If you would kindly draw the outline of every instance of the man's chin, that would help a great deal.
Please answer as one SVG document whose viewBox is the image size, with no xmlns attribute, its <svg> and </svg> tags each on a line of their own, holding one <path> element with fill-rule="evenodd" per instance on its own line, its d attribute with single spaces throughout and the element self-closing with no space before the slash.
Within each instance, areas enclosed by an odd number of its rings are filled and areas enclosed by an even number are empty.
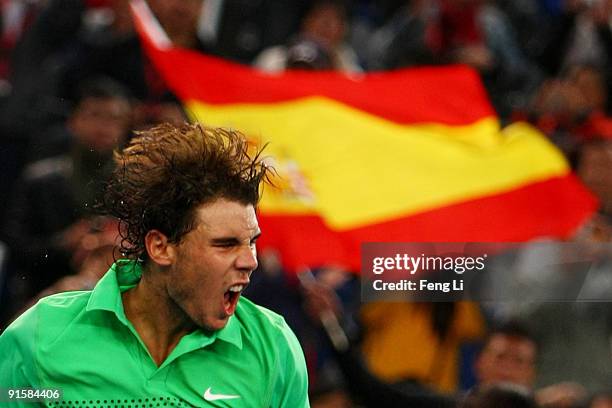
<svg viewBox="0 0 612 408">
<path fill-rule="evenodd" d="M 217 331 L 222 329 L 227 325 L 229 318 L 229 316 L 228 316 L 224 318 L 220 318 L 213 320 L 208 320 L 199 325 L 204 331 L 212 332 Z"/>
</svg>

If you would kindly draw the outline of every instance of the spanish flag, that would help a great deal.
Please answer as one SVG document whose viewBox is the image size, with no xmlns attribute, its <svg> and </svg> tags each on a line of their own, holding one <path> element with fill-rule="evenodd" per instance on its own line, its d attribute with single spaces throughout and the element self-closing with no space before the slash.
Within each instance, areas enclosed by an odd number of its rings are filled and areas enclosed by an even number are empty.
<svg viewBox="0 0 612 408">
<path fill-rule="evenodd" d="M 477 74 L 465 66 L 427 67 L 350 76 L 335 72 L 290 71 L 282 74 L 265 74 L 248 67 L 171 46 L 142 0 L 132 3 L 148 55 L 195 120 L 211 125 L 237 128 L 259 145 L 268 143 L 265 154 L 278 173 L 275 187 L 265 187 L 259 210 L 262 235 L 260 248 L 272 247 L 278 249 L 286 266 L 291 269 L 338 263 L 359 270 L 361 242 L 525 241 L 537 237 L 568 237 L 597 209 L 597 201 L 573 175 L 563 155 L 538 131 L 525 123 L 516 123 L 502 129 Z"/>
</svg>

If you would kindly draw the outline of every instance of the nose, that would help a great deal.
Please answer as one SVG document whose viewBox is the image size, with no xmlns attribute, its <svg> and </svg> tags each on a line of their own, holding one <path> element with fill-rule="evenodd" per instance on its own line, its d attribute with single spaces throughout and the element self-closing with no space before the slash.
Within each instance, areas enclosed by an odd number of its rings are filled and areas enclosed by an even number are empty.
<svg viewBox="0 0 612 408">
<path fill-rule="evenodd" d="M 242 248 L 236 260 L 236 268 L 240 270 L 249 274 L 257 268 L 258 264 L 256 253 L 256 248 L 249 246 L 247 246 Z"/>
</svg>

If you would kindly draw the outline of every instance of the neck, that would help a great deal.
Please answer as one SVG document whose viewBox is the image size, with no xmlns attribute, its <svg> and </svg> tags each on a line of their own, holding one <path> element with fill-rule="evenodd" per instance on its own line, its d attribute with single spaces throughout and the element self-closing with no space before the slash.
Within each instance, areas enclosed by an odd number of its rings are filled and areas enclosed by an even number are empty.
<svg viewBox="0 0 612 408">
<path fill-rule="evenodd" d="M 157 366 L 160 366 L 176 346 L 183 336 L 194 330 L 195 326 L 185 314 L 169 297 L 165 289 L 165 285 L 160 284 L 164 280 L 158 279 L 164 271 L 146 271 L 137 286 L 123 293 L 122 298 L 126 316 L 136 330 Z"/>
</svg>

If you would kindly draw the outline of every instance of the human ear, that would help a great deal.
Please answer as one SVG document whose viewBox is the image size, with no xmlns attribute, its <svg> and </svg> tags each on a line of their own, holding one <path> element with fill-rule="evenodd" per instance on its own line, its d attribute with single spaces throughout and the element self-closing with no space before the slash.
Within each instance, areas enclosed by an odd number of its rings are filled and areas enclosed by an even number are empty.
<svg viewBox="0 0 612 408">
<path fill-rule="evenodd" d="M 149 259 L 159 265 L 168 266 L 175 262 L 175 248 L 169 241 L 167 236 L 158 230 L 150 230 L 145 237 L 145 246 Z"/>
</svg>

